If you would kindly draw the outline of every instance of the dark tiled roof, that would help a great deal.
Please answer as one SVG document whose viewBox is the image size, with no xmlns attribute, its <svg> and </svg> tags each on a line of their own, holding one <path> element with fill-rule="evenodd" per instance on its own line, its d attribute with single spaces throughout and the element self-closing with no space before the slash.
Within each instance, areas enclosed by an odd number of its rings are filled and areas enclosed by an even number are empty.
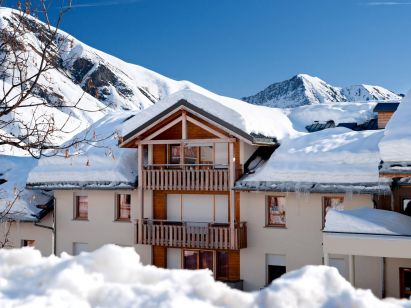
<svg viewBox="0 0 411 308">
<path fill-rule="evenodd" d="M 373 111 L 376 112 L 395 112 L 397 109 L 400 103 L 396 102 L 398 103 L 378 103 L 374 109 Z"/>
</svg>

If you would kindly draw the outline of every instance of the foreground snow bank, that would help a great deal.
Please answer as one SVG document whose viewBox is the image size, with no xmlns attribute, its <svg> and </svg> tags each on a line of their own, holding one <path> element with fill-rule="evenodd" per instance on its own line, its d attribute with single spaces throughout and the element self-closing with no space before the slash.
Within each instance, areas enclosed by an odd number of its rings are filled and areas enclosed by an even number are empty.
<svg viewBox="0 0 411 308">
<path fill-rule="evenodd" d="M 208 307 L 214 306 L 235 307 L 352 307 L 373 307 L 406 305 L 409 301 L 380 301 L 368 290 L 356 290 L 333 268 L 322 266 L 307 266 L 299 270 L 286 274 L 261 292 L 247 293 L 232 289 L 222 283 L 214 281 L 208 270 L 198 271 L 168 270 L 142 265 L 133 248 L 123 248 L 112 245 L 107 245 L 91 253 L 85 253 L 75 257 L 64 254 L 60 257 L 41 257 L 40 252 L 29 248 L 10 250 L 0 250 L 0 307 L 20 306 L 87 307 L 91 306 L 108 307 Z"/>
</svg>

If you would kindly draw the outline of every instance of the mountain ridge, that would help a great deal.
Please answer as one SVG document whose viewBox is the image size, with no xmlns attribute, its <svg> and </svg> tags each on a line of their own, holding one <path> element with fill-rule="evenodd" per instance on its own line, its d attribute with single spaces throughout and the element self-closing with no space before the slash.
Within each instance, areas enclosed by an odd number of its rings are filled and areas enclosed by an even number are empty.
<svg viewBox="0 0 411 308">
<path fill-rule="evenodd" d="M 291 108 L 306 105 L 340 102 L 351 102 L 393 100 L 401 100 L 400 96 L 380 86 L 368 85 L 363 84 L 344 87 L 339 87 L 333 86 L 321 79 L 307 74 L 298 74 L 284 81 L 274 83 L 253 95 L 241 98 L 243 100 L 250 103 L 260 105 L 271 107 L 286 108 Z"/>
</svg>

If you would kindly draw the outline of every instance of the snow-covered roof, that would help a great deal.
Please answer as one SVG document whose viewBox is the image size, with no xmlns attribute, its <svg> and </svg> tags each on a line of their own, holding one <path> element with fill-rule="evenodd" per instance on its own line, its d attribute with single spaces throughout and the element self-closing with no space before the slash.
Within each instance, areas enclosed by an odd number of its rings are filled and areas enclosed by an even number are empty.
<svg viewBox="0 0 411 308">
<path fill-rule="evenodd" d="M 0 280 L 2 284 L 0 291 L 0 305 L 6 307 L 24 306 L 53 307 L 69 306 L 76 307 L 219 307 L 235 308 L 270 307 L 276 308 L 295 307 L 407 307 L 411 303 L 407 300 L 389 299 L 379 299 L 369 290 L 356 289 L 345 279 L 341 276 L 336 268 L 325 266 L 306 266 L 300 269 L 286 273 L 259 292 L 242 292 L 214 279 L 210 270 L 174 270 L 142 265 L 139 257 L 133 247 L 120 247 L 112 245 L 106 245 L 90 253 L 82 253 L 76 257 L 64 253 L 59 257 L 54 256 L 42 257 L 39 251 L 29 248 L 0 250 Z"/>
<path fill-rule="evenodd" d="M 37 221 L 41 216 L 44 209 L 37 208 L 37 205 L 45 205 L 50 201 L 52 197 L 44 192 L 40 191 L 30 191 L 25 189 L 27 176 L 30 170 L 37 164 L 37 160 L 31 157 L 21 157 L 0 155 L 0 183 L 4 182 L 0 187 L 0 216 L 4 216 L 1 213 L 8 211 L 6 218 L 9 219 L 24 221 Z"/>
<path fill-rule="evenodd" d="M 358 209 L 341 211 L 330 209 L 327 213 L 325 220 L 325 226 L 324 231 L 331 232 L 354 233 L 369 234 L 392 235 L 400 235 L 411 236 L 411 217 L 392 211 L 367 208 L 362 208 Z"/>
<path fill-rule="evenodd" d="M 411 162 L 411 130 L 409 129 L 411 116 L 411 90 L 399 105 L 397 110 L 392 117 L 386 126 L 384 136 L 379 144 L 381 156 L 381 159 L 385 162 Z"/>
<path fill-rule="evenodd" d="M 46 157 L 40 159 L 38 165 L 29 174 L 27 181 L 27 186 L 31 188 L 56 189 L 86 188 L 97 189 L 134 188 L 137 177 L 137 149 L 122 149 L 117 146 L 118 140 L 118 131 L 123 122 L 133 115 L 129 112 L 122 112 L 108 115 L 74 138 L 80 140 L 85 139 L 91 141 L 86 143 L 82 143 L 76 148 L 71 149 L 69 155 Z"/>
<path fill-rule="evenodd" d="M 357 132 L 339 127 L 303 135 L 285 140 L 264 165 L 256 169 L 254 173 L 246 175 L 236 183 L 236 189 L 276 190 L 280 187 L 286 191 L 306 190 L 311 191 L 328 191 L 334 189 L 340 190 L 365 191 L 375 192 L 379 190 L 386 191 L 390 189 L 384 180 L 380 180 L 378 166 L 380 161 L 378 149 L 378 143 L 383 135 L 383 131 L 365 131 Z"/>
<path fill-rule="evenodd" d="M 293 135 L 297 132 L 293 129 L 291 122 L 286 115 L 284 110 L 280 109 L 253 105 L 236 99 L 221 96 L 208 92 L 200 93 L 189 90 L 182 90 L 169 96 L 152 106 L 140 112 L 132 119 L 123 125 L 122 134 L 126 141 L 151 121 L 179 104 L 184 100 L 190 109 L 190 106 L 213 117 L 213 118 L 250 136 L 250 138 L 256 139 L 252 137 L 258 135 L 279 140 Z"/>
</svg>

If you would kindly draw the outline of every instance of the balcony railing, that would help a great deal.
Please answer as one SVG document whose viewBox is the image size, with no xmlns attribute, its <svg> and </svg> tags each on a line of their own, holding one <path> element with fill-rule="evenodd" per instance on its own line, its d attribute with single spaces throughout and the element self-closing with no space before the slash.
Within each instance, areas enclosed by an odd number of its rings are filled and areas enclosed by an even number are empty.
<svg viewBox="0 0 411 308">
<path fill-rule="evenodd" d="M 221 165 L 148 165 L 143 171 L 143 188 L 151 190 L 185 190 L 208 191 L 225 191 L 229 190 L 229 175 L 227 166 Z"/>
<path fill-rule="evenodd" d="M 142 227 L 142 240 L 141 244 L 179 248 L 224 249 L 231 249 L 230 224 L 183 222 L 176 222 L 165 220 L 152 220 L 144 219 Z M 247 228 L 245 222 L 235 223 L 234 232 L 234 249 L 247 248 Z"/>
</svg>

